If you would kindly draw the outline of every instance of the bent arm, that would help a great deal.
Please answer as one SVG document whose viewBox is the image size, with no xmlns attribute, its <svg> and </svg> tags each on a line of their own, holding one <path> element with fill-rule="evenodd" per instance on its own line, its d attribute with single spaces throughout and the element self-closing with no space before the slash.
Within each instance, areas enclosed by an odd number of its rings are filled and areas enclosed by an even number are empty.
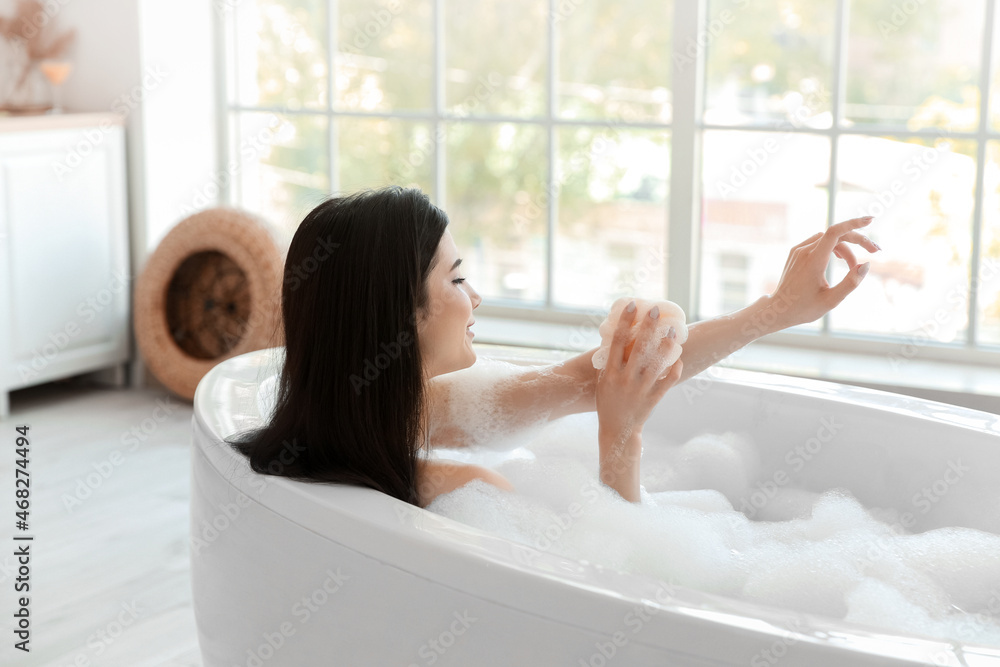
<svg viewBox="0 0 1000 667">
<path fill-rule="evenodd" d="M 734 313 L 691 325 L 688 340 L 683 346 L 682 358 L 685 362 L 681 382 L 700 372 L 760 337 L 799 324 L 815 321 L 837 305 L 860 284 L 867 272 L 870 263 L 859 264 L 849 244 L 856 244 L 870 252 L 880 251 L 879 246 L 857 230 L 871 223 L 872 218 L 868 216 L 836 223 L 791 248 L 777 286 L 772 294 L 764 296 L 745 308 Z M 848 274 L 833 287 L 826 281 L 825 272 L 832 255 L 847 262 Z"/>
</svg>

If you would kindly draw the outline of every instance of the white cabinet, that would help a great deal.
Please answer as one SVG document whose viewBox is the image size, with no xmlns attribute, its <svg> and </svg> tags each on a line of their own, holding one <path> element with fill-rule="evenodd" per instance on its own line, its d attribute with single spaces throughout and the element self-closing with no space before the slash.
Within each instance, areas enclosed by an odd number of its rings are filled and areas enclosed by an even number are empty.
<svg viewBox="0 0 1000 667">
<path fill-rule="evenodd" d="M 0 419 L 8 416 L 8 391 L 111 366 L 118 366 L 122 375 L 128 358 L 131 284 L 127 219 L 124 127 L 116 114 L 70 114 L 19 118 L 0 118 Z"/>
</svg>

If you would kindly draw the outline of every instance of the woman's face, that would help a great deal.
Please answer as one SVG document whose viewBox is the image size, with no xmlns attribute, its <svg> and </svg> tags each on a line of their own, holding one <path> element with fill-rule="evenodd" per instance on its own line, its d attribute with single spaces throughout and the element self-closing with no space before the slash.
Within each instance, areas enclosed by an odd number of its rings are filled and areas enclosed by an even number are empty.
<svg viewBox="0 0 1000 667">
<path fill-rule="evenodd" d="M 474 321 L 472 312 L 483 300 L 462 276 L 458 251 L 450 232 L 445 230 L 436 252 L 436 262 L 427 279 L 428 302 L 420 317 L 418 324 L 418 338 L 427 378 L 472 366 L 476 359 L 476 354 L 472 347 L 473 334 L 469 328 Z"/>
</svg>

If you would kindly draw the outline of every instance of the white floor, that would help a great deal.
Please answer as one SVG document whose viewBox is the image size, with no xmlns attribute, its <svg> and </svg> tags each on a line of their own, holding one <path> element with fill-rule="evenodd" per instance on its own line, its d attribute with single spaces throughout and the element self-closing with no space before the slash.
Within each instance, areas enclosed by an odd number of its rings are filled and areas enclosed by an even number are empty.
<svg viewBox="0 0 1000 667">
<path fill-rule="evenodd" d="M 0 589 L 0 665 L 53 667 L 136 666 L 201 666 L 191 601 L 189 569 L 189 465 L 191 405 L 162 391 L 105 388 L 80 379 L 22 390 L 11 395 L 12 417 L 0 422 Z M 14 649 L 13 627 L 15 562 L 13 534 L 32 535 L 30 568 L 31 651 L 27 654 Z M 29 530 L 23 533 L 14 529 L 15 426 L 29 424 L 31 497 Z"/>
</svg>

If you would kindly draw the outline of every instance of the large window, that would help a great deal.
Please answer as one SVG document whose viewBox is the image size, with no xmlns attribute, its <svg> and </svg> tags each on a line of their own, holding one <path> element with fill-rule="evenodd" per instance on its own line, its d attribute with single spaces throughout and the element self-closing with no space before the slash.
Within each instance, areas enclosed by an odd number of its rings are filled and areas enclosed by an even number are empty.
<svg viewBox="0 0 1000 667">
<path fill-rule="evenodd" d="M 718 269 L 720 260 L 739 250 L 748 256 L 747 283 L 749 296 L 770 291 L 779 279 L 788 247 L 807 236 L 821 224 L 869 214 L 877 218 L 867 232 L 884 250 L 873 255 L 858 253 L 873 266 L 863 288 L 811 329 L 836 337 L 896 338 L 959 348 L 1000 344 L 1000 237 L 997 233 L 998 162 L 992 137 L 1000 109 L 989 108 L 992 29 L 985 0 L 841 0 L 762 0 L 754 3 L 710 0 L 707 12 L 717 29 L 706 41 L 704 104 L 699 119 L 703 128 L 701 316 L 714 315 L 731 308 L 728 271 Z M 832 264 L 831 281 L 844 277 L 844 263 Z"/>
<path fill-rule="evenodd" d="M 260 212 L 289 233 L 308 210 L 328 194 L 393 183 L 420 186 L 447 211 L 472 284 L 487 298 L 481 313 L 586 324 L 620 295 L 675 299 L 694 321 L 732 311 L 773 290 L 791 246 L 839 219 L 875 215 L 869 234 L 885 250 L 872 256 L 854 251 L 873 266 L 863 288 L 827 317 L 782 335 L 783 342 L 895 354 L 919 344 L 923 358 L 997 358 L 1000 342 L 1000 100 L 996 96 L 993 0 L 712 0 L 675 3 L 661 0 L 243 0 L 218 6 L 224 37 L 225 119 L 233 180 L 228 201 Z M 839 260 L 830 267 L 831 283 L 845 275 Z"/>
</svg>

